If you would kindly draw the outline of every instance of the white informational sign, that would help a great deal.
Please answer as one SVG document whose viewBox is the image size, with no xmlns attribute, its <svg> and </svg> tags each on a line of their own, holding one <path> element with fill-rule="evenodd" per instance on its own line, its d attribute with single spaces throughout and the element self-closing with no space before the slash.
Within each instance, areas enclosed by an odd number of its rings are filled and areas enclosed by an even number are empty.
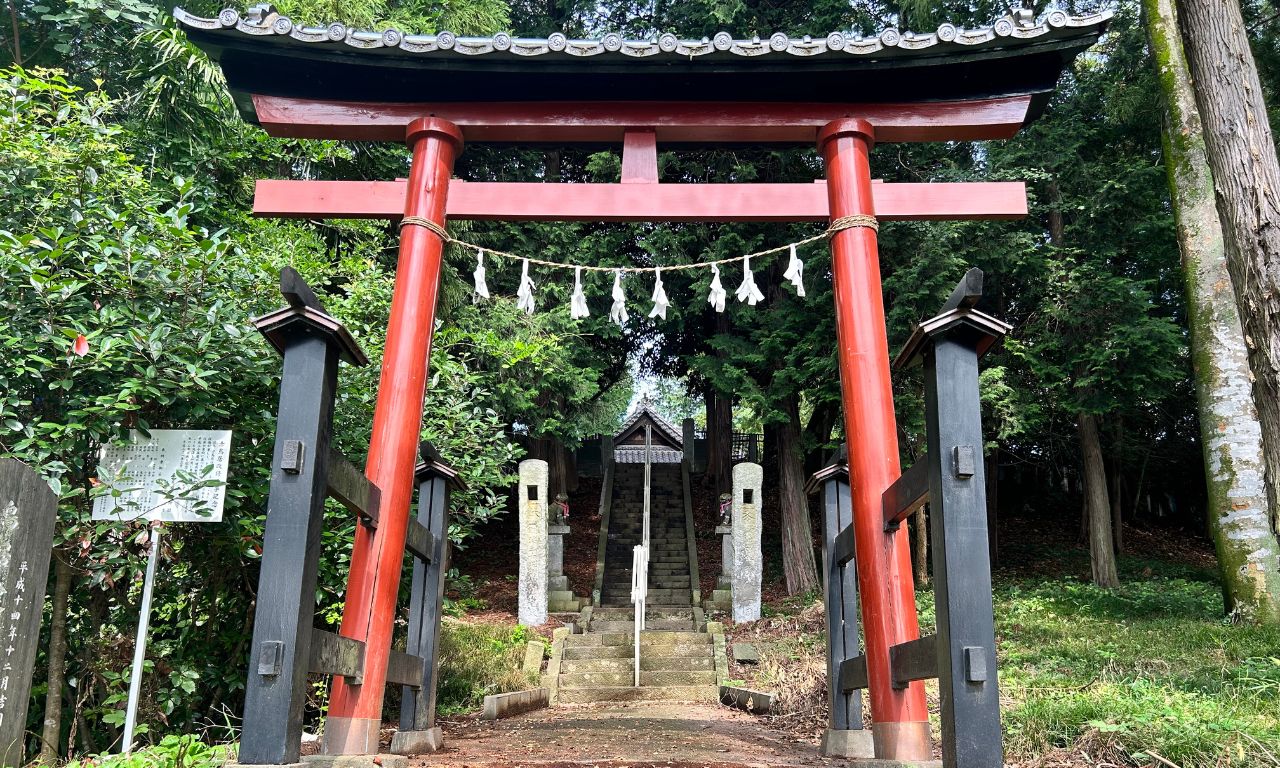
<svg viewBox="0 0 1280 768">
<path fill-rule="evenodd" d="M 171 522 L 219 522 L 222 518 L 232 431 L 220 430 L 172 430 L 150 429 L 150 440 L 137 430 L 132 430 L 129 443 L 104 446 L 99 463 L 99 482 L 119 493 L 105 493 L 95 499 L 92 516 L 93 520 L 145 520 Z"/>
</svg>

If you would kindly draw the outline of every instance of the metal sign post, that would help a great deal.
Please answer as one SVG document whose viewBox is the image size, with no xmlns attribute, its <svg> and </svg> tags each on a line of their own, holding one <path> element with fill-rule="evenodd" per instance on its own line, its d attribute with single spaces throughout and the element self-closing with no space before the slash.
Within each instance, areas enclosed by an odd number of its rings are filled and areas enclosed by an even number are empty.
<svg viewBox="0 0 1280 768">
<path fill-rule="evenodd" d="M 132 751 L 143 676 L 151 606 L 164 522 L 220 522 L 222 515 L 232 432 L 219 430 L 157 430 L 146 433 L 133 430 L 127 443 L 104 446 L 99 460 L 99 480 L 105 487 L 117 489 L 113 493 L 100 495 L 94 500 L 93 519 L 126 521 L 145 520 L 153 522 L 135 643 L 121 752 L 127 754 Z"/>
<path fill-rule="evenodd" d="M 135 649 L 130 680 L 130 687 L 123 736 L 123 753 L 127 754 L 132 751 L 134 734 L 143 670 L 155 574 L 162 533 L 162 526 L 157 524 L 152 532 L 147 566 L 145 573 L 143 591 L 135 641 Z"/>
</svg>

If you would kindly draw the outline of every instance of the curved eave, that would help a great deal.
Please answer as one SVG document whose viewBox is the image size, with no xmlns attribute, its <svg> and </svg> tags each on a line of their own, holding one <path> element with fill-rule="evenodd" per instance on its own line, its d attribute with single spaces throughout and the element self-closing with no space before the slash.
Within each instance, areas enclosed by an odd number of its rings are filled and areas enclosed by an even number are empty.
<svg viewBox="0 0 1280 768">
<path fill-rule="evenodd" d="M 630 41 L 608 34 L 599 40 L 515 39 L 502 34 L 489 38 L 457 38 L 449 34 L 407 36 L 397 31 L 363 32 L 338 26 L 298 28 L 268 7 L 258 6 L 245 18 L 228 9 L 215 19 L 197 18 L 177 8 L 174 15 L 193 41 L 218 61 L 245 119 L 257 122 L 252 95 L 323 101 L 408 103 L 542 101 L 633 101 L 860 103 L 963 101 L 1032 95 L 1031 117 L 1035 117 L 1063 71 L 1077 55 L 1097 41 L 1111 16 L 1108 12 L 1078 19 L 1054 11 L 1038 23 L 1006 16 L 987 29 L 962 30 L 946 25 L 925 36 L 888 29 L 876 37 L 847 39 L 838 33 L 818 41 L 776 34 L 767 40 L 735 40 L 723 33 L 710 40 L 691 41 L 664 34 L 655 41 Z"/>
</svg>

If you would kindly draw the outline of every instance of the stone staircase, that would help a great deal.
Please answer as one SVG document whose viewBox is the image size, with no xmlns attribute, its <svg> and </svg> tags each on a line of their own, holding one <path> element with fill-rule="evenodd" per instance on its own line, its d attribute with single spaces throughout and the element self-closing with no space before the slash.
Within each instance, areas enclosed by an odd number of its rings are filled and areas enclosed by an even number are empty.
<svg viewBox="0 0 1280 768">
<path fill-rule="evenodd" d="M 605 553 L 600 605 L 582 611 L 582 634 L 561 634 L 553 645 L 547 680 L 555 704 L 664 700 L 671 701 L 717 701 L 720 683 L 728 677 L 723 631 L 719 624 L 703 625 L 702 609 L 692 605 L 691 577 L 680 465 L 652 464 L 650 508 L 651 544 L 649 591 L 644 631 L 640 635 L 640 687 L 634 685 L 635 643 L 634 608 L 630 601 L 633 547 L 641 542 L 643 509 L 643 464 L 616 464 Z"/>
<path fill-rule="evenodd" d="M 686 530 L 680 464 L 654 464 L 651 469 L 650 522 L 651 545 L 648 605 L 656 609 L 690 609 L 692 600 L 688 546 L 688 534 Z M 615 470 L 601 593 L 601 607 L 630 606 L 632 549 L 641 542 L 643 510 L 643 464 L 617 464 Z"/>
<path fill-rule="evenodd" d="M 564 636 L 553 650 L 554 702 L 561 704 L 578 704 L 605 702 L 665 700 L 684 701 L 715 701 L 718 697 L 719 668 L 727 668 L 727 663 L 716 663 L 725 656 L 723 634 L 704 631 L 655 630 L 641 632 L 640 688 L 634 686 L 634 634 L 630 632 L 590 631 L 584 634 Z"/>
</svg>

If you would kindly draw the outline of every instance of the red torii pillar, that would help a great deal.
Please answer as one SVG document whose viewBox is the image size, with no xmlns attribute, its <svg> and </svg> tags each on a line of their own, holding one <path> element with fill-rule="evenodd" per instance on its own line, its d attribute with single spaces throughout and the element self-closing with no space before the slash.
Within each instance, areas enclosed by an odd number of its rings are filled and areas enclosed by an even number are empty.
<svg viewBox="0 0 1280 768">
<path fill-rule="evenodd" d="M 818 144 L 826 165 L 831 219 L 834 226 L 847 225 L 831 237 L 832 267 L 838 349 L 859 588 L 864 630 L 873 737 L 877 759 L 924 760 L 932 758 L 928 714 L 923 683 L 917 680 L 904 689 L 893 688 L 889 648 L 919 637 L 909 548 L 904 529 L 886 533 L 881 494 L 901 475 L 869 163 L 875 133 L 869 121 L 853 118 L 830 122 L 818 135 Z"/>
<path fill-rule="evenodd" d="M 383 699 L 412 495 L 444 243 L 427 221 L 444 228 L 448 187 L 455 159 L 464 144 L 461 131 L 449 121 L 428 117 L 410 122 L 405 136 L 413 157 L 407 187 L 397 270 L 366 472 L 367 477 L 381 490 L 380 523 L 373 533 L 358 525 L 340 634 L 365 640 L 363 684 L 355 687 L 335 676 L 325 732 L 325 751 L 331 754 L 368 754 L 378 752 Z"/>
</svg>

